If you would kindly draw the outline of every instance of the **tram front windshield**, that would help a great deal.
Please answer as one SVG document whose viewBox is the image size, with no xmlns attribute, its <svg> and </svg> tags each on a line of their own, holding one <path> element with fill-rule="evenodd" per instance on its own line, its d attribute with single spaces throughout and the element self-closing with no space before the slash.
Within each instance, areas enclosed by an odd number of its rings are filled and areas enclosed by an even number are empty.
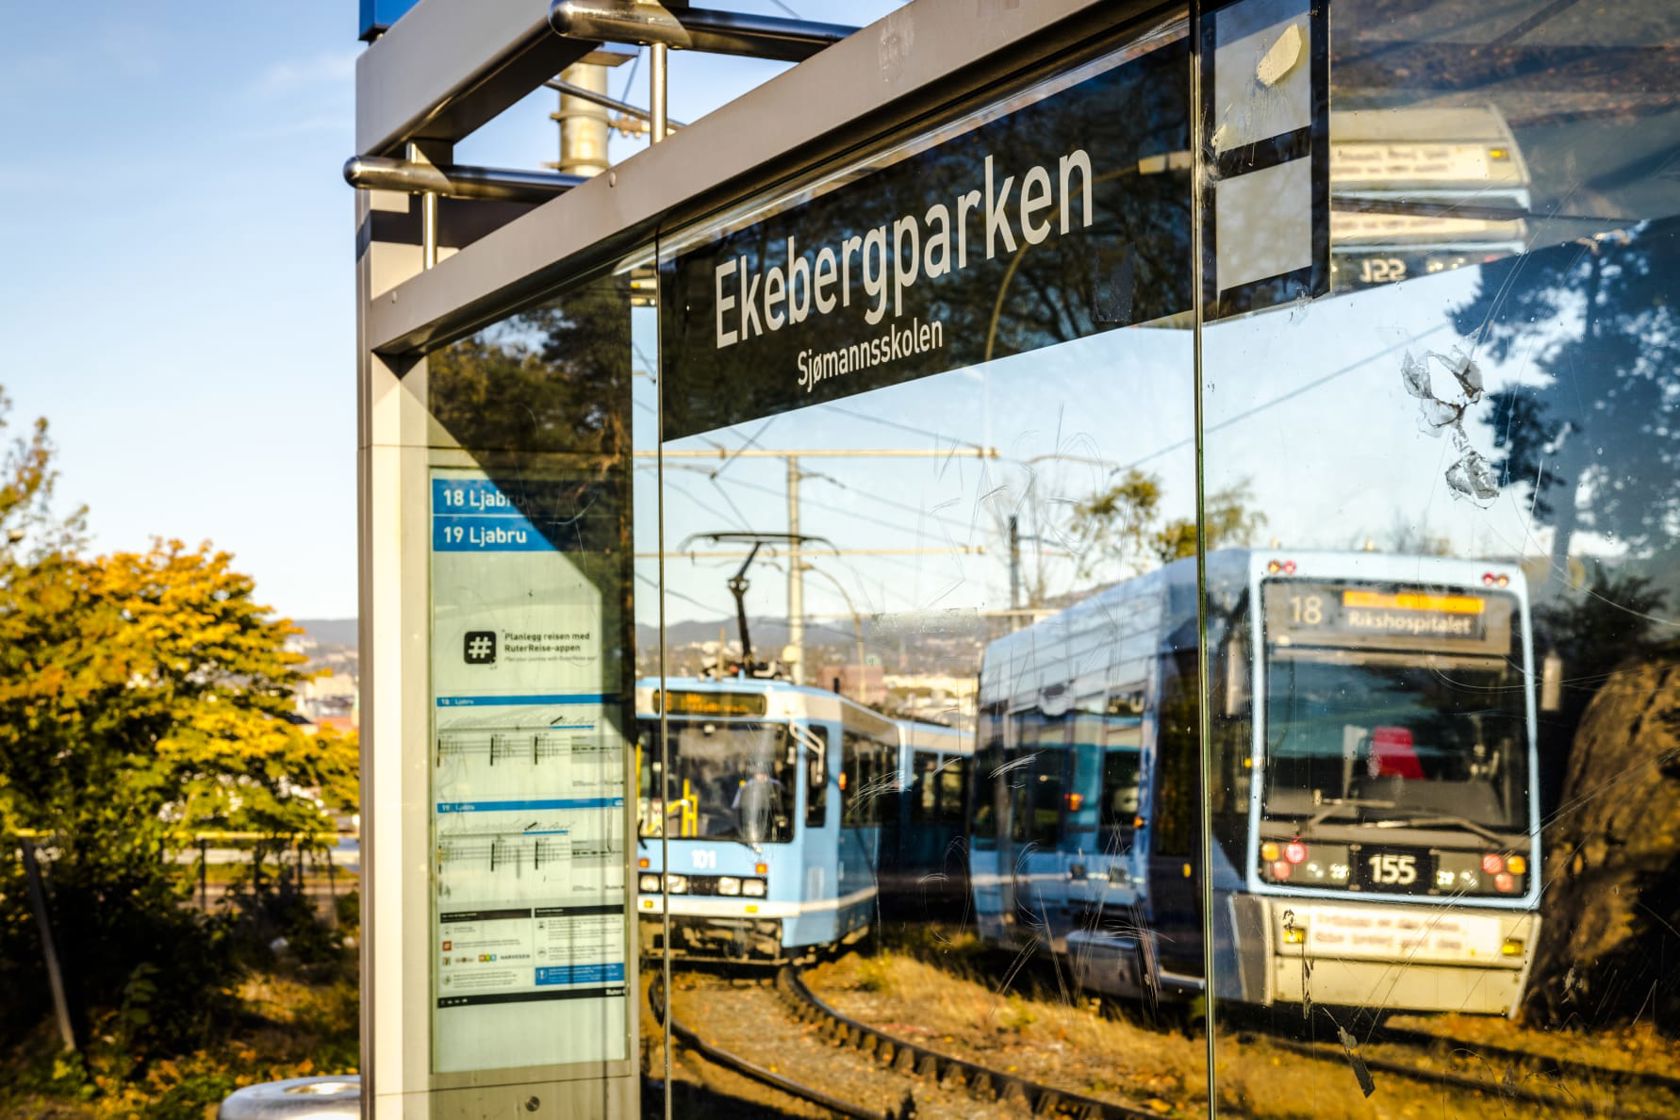
<svg viewBox="0 0 1680 1120">
<path fill-rule="evenodd" d="M 1529 797 L 1527 705 L 1515 610 L 1486 596 L 1455 598 L 1493 617 L 1477 632 L 1477 656 L 1441 640 L 1434 649 L 1387 649 L 1388 642 L 1306 645 L 1302 626 L 1269 626 L 1265 671 L 1266 815 L 1316 827 L 1378 822 L 1512 837 L 1527 833 Z M 1295 604 L 1268 602 L 1268 623 L 1300 613 Z M 1407 596 L 1385 593 L 1390 603 Z"/>
<path fill-rule="evenodd" d="M 750 844 L 790 841 L 794 797 L 787 727 L 781 724 L 675 719 L 666 721 L 670 736 L 668 781 L 659 781 L 664 763 L 658 720 L 641 720 L 639 740 L 641 754 L 640 831 L 645 838 L 666 834 L 673 839 L 734 840 Z"/>
</svg>

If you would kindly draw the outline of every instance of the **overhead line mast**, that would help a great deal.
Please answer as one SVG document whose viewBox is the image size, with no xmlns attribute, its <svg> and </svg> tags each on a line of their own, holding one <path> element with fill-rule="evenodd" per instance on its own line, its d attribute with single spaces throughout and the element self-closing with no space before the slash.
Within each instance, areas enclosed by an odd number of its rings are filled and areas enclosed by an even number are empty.
<svg viewBox="0 0 1680 1120">
<path fill-rule="evenodd" d="M 787 585 L 788 644 L 793 651 L 790 674 L 795 683 L 805 684 L 804 653 L 804 575 L 806 570 L 801 545 L 806 538 L 801 536 L 799 486 L 802 476 L 798 460 L 805 458 L 937 459 L 970 458 L 995 461 L 999 457 L 995 448 L 969 444 L 947 448 L 847 448 L 783 449 L 714 447 L 709 449 L 644 449 L 633 452 L 637 458 L 715 459 L 721 462 L 713 477 L 737 458 L 761 459 L 778 458 L 785 460 L 787 473 L 787 531 L 778 538 L 787 545 L 789 559 Z M 825 555 L 884 555 L 888 552 L 916 554 L 979 553 L 979 548 L 903 550 L 859 549 L 833 549 Z M 717 534 L 701 534 L 712 538 Z"/>
</svg>

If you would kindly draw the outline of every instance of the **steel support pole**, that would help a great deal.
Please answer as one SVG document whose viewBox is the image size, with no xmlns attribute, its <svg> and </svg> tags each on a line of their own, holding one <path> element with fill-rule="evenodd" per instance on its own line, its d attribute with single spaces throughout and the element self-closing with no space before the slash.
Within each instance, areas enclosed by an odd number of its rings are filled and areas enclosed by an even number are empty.
<svg viewBox="0 0 1680 1120">
<path fill-rule="evenodd" d="M 668 49 L 665 43 L 655 43 L 650 46 L 650 139 L 653 144 L 661 142 L 667 137 L 669 129 L 667 96 L 668 92 Z"/>
<path fill-rule="evenodd" d="M 607 109 L 604 105 L 607 83 L 607 67 L 591 63 L 579 63 L 567 68 L 561 75 L 561 84 L 573 88 L 560 90 L 558 108 L 554 116 L 559 126 L 559 152 L 556 169 L 563 174 L 591 177 L 607 170 L 609 163 L 608 155 L 609 121 Z"/>
<path fill-rule="evenodd" d="M 46 904 L 41 874 L 33 840 L 25 837 L 21 842 L 21 851 L 26 873 L 30 902 L 36 916 L 57 1026 L 63 1049 L 74 1052 L 77 1048 L 60 966 Z"/>
<path fill-rule="evenodd" d="M 438 253 L 438 203 L 439 195 L 435 189 L 426 189 L 419 193 L 421 245 L 421 270 L 428 270 L 436 266 Z M 423 145 L 411 142 L 407 147 L 406 155 L 408 163 L 421 167 L 433 167 L 433 161 L 429 159 Z"/>
<path fill-rule="evenodd" d="M 856 27 L 721 10 L 706 10 L 639 0 L 628 4 L 612 0 L 553 0 L 548 21 L 554 32 L 569 39 L 675 45 L 680 49 L 793 62 L 802 61 L 857 31 Z"/>
<path fill-rule="evenodd" d="M 799 500 L 800 466 L 797 457 L 789 456 L 786 461 L 787 467 L 788 530 L 789 538 L 787 610 L 788 616 L 788 644 L 793 651 L 791 676 L 795 684 L 804 684 L 806 679 L 804 649 L 803 564 L 800 539 Z"/>
</svg>

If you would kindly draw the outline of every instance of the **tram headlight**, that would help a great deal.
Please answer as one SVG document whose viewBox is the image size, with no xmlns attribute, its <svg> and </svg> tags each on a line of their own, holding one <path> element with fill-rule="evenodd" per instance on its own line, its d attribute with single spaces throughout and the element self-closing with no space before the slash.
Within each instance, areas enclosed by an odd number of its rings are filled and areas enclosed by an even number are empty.
<svg viewBox="0 0 1680 1120">
<path fill-rule="evenodd" d="M 737 896 L 741 894 L 742 888 L 742 882 L 739 878 L 732 876 L 721 876 L 717 881 L 717 891 L 719 895 L 728 896 Z"/>
<path fill-rule="evenodd" d="M 666 876 L 665 883 L 667 892 L 671 894 L 679 894 L 686 893 L 688 889 L 688 879 L 682 875 L 672 874 Z"/>
<path fill-rule="evenodd" d="M 766 894 L 767 885 L 764 879 L 746 879 L 741 882 L 741 892 L 746 896 L 763 898 Z"/>
<path fill-rule="evenodd" d="M 1506 859 L 1506 869 L 1514 875 L 1522 875 L 1526 870 L 1526 859 L 1520 855 L 1512 855 Z"/>
<path fill-rule="evenodd" d="M 641 874 L 638 879 L 638 888 L 643 893 L 658 893 L 660 889 L 660 877 L 656 874 Z"/>
</svg>

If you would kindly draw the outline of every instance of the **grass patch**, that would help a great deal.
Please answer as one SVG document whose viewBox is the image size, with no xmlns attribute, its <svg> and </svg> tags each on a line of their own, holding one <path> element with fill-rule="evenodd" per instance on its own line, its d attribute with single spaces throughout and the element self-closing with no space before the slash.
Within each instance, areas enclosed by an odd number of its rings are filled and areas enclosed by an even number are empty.
<svg viewBox="0 0 1680 1120">
<path fill-rule="evenodd" d="M 323 1074 L 355 1074 L 358 1063 L 358 988 L 352 950 L 344 967 L 329 970 L 292 964 L 251 972 L 232 993 L 237 1011 L 221 1038 L 199 1050 L 152 1060 L 127 1076 L 116 1076 L 122 1055 L 111 1054 L 109 1040 L 96 1037 L 88 1043 L 85 1060 L 61 1055 L 51 1024 L 44 1024 L 0 1060 L 0 1115 L 55 1120 L 210 1120 L 223 1099 L 238 1088 L 267 1081 Z"/>
</svg>

